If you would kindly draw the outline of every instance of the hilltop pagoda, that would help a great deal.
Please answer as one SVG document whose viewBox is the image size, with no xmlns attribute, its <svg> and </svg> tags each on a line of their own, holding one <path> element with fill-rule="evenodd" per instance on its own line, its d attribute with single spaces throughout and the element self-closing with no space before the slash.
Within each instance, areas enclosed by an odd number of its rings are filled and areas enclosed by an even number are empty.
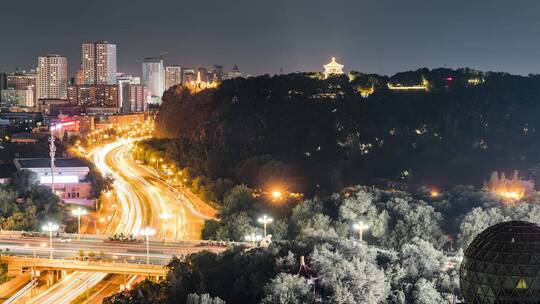
<svg viewBox="0 0 540 304">
<path fill-rule="evenodd" d="M 325 76 L 325 78 L 327 78 L 331 75 L 338 75 L 343 74 L 343 67 L 345 66 L 336 62 L 335 57 L 332 57 L 332 61 L 329 63 L 323 66 L 325 70 L 324 74 Z"/>
</svg>

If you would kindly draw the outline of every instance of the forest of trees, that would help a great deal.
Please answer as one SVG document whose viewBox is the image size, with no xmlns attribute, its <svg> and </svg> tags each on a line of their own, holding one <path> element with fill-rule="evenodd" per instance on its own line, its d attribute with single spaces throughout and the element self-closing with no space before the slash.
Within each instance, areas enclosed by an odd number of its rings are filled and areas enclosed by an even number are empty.
<svg viewBox="0 0 540 304">
<path fill-rule="evenodd" d="M 205 239 L 241 241 L 247 233 L 261 233 L 257 218 L 265 213 L 275 220 L 267 229 L 274 242 L 267 248 L 231 248 L 220 254 L 206 252 L 173 259 L 168 266 L 170 270 L 167 278 L 159 283 L 144 281 L 132 290 L 108 298 L 107 303 L 312 303 L 317 296 L 323 303 L 342 304 L 364 303 L 421 304 L 442 303 L 453 296 L 460 298 L 458 269 L 451 266 L 477 234 L 491 225 L 508 220 L 522 220 L 540 223 L 540 201 L 533 195 L 525 201 L 503 202 L 500 197 L 478 188 L 494 171 L 526 170 L 540 162 L 539 114 L 540 76 L 532 75 L 527 77 L 498 73 L 483 73 L 466 69 L 421 69 L 388 77 L 357 73 L 324 79 L 317 74 L 294 74 L 224 81 L 219 88 L 193 95 L 178 86 L 167 91 L 156 122 L 158 138 L 141 143 L 148 158 L 155 154 L 162 155 L 182 169 L 190 187 L 218 205 L 219 221 L 207 220 L 202 232 Z M 304 192 L 306 200 L 286 199 L 277 202 L 253 194 L 277 184 L 292 192 Z M 417 186 L 406 192 L 351 185 L 373 185 L 380 178 Z M 315 285 L 298 274 L 299 259 L 303 255 L 316 278 Z M 386 83 L 397 85 L 425 85 L 426 90 L 392 92 Z M 352 225 L 360 221 L 370 226 L 364 233 L 365 243 L 360 243 Z M 432 196 L 432 186 L 444 191 Z M 371 89 L 373 93 L 365 98 L 360 94 Z"/>
<path fill-rule="evenodd" d="M 231 185 L 244 183 L 253 188 L 264 188 L 273 183 L 285 184 L 292 192 L 302 192 L 309 196 L 313 194 L 328 194 L 350 185 L 372 184 L 378 177 L 422 185 L 449 187 L 458 184 L 482 185 L 492 171 L 507 172 L 527 169 L 540 162 L 540 124 L 537 118 L 540 114 L 540 76 L 527 77 L 498 73 L 483 73 L 469 70 L 421 69 L 417 71 L 399 73 L 391 77 L 355 73 L 322 80 L 317 74 L 295 74 L 235 79 L 223 82 L 219 88 L 192 95 L 182 87 L 175 87 L 166 92 L 156 122 L 156 139 L 147 144 L 191 171 L 191 177 L 199 177 L 210 196 L 220 200 L 224 192 L 213 193 L 215 181 Z M 427 81 L 429 90 L 398 92 L 389 90 L 385 83 L 416 84 Z M 365 99 L 358 91 L 372 86 L 375 92 Z M 470 79 L 480 81 L 469 85 Z"/>
<path fill-rule="evenodd" d="M 208 301 L 224 301 L 228 303 L 313 303 L 313 288 L 304 277 L 298 275 L 299 257 L 303 256 L 316 277 L 315 294 L 324 303 L 378 303 L 425 304 L 440 303 L 452 296 L 460 297 L 458 271 L 457 267 L 446 267 L 450 261 L 458 261 L 464 249 L 476 235 L 491 225 L 508 220 L 522 220 L 540 223 L 540 201 L 522 201 L 504 205 L 500 198 L 484 191 L 462 186 L 454 188 L 434 199 L 424 189 L 412 195 L 404 192 L 379 190 L 371 187 L 356 187 L 345 192 L 306 200 L 300 204 L 277 204 L 262 201 L 252 195 L 252 190 L 245 186 L 236 186 L 225 197 L 225 206 L 220 209 L 221 222 L 207 221 L 205 235 L 216 239 L 242 240 L 245 234 L 262 230 L 255 220 L 263 213 L 271 215 L 275 220 L 268 228 L 268 233 L 272 234 L 274 241 L 268 248 L 247 249 L 235 246 L 220 254 L 204 252 L 173 259 L 168 266 L 171 271 L 166 279 L 158 283 L 145 281 L 130 291 L 113 296 L 105 303 L 190 303 L 187 298 L 206 295 Z M 352 225 L 360 221 L 370 226 L 364 233 L 365 243 L 360 243 Z"/>
<path fill-rule="evenodd" d="M 53 194 L 50 188 L 39 184 L 36 174 L 30 171 L 24 170 L 15 173 L 12 177 L 7 185 L 0 185 L 0 228 L 4 230 L 27 231 L 40 231 L 42 224 L 49 221 L 63 224 L 67 230 L 72 231 L 76 230 L 76 224 L 71 217 L 65 205 L 57 196 Z"/>
</svg>

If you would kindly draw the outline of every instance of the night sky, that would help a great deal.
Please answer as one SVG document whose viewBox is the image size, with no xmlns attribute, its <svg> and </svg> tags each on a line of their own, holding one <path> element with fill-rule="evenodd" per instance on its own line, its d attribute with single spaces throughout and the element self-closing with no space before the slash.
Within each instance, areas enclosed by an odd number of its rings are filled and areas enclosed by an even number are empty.
<svg viewBox="0 0 540 304">
<path fill-rule="evenodd" d="M 156 0 L 28 0 L 24 1 L 3 1 L 0 5 L 0 28 L 2 32 L 0 46 L 0 68 L 9 72 L 18 67 L 25 69 L 35 66 L 38 54 L 57 53 L 68 56 L 71 74 L 75 72 L 80 63 L 80 46 L 83 41 L 107 40 L 118 45 L 118 71 L 140 75 L 140 63 L 144 57 L 167 52 L 165 64 L 179 64 L 185 66 L 211 66 L 216 63 L 224 66 L 227 72 L 236 62 L 242 72 L 253 74 L 288 72 L 303 71 L 319 71 L 332 55 L 349 70 L 388 74 L 423 67 L 469 67 L 482 70 L 504 71 L 517 74 L 540 73 L 540 1 L 534 0 L 445 0 L 351 0 L 347 1 L 291 0 L 208 0 L 204 1 Z"/>
</svg>

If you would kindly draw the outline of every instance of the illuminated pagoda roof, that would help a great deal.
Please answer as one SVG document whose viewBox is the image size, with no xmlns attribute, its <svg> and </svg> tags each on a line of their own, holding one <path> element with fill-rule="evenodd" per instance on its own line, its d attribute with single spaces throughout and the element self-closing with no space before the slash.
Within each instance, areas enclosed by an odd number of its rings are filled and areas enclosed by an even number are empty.
<svg viewBox="0 0 540 304">
<path fill-rule="evenodd" d="M 326 79 L 329 75 L 336 74 L 343 74 L 343 69 L 344 65 L 337 63 L 335 57 L 332 57 L 332 61 L 329 63 L 323 66 L 325 70 L 324 74 Z"/>
</svg>

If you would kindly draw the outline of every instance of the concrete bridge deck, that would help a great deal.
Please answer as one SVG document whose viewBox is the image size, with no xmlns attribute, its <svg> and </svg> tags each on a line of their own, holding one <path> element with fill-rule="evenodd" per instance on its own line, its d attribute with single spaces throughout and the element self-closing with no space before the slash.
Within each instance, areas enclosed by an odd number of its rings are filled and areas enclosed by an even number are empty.
<svg viewBox="0 0 540 304">
<path fill-rule="evenodd" d="M 141 264 L 116 262 L 96 261 L 86 261 L 63 259 L 57 259 L 37 258 L 0 255 L 0 261 L 8 263 L 8 275 L 18 276 L 16 275 L 30 274 L 34 271 L 54 270 L 88 272 L 99 272 L 116 274 L 135 275 L 157 277 L 166 276 L 167 270 L 163 265 Z"/>
</svg>

